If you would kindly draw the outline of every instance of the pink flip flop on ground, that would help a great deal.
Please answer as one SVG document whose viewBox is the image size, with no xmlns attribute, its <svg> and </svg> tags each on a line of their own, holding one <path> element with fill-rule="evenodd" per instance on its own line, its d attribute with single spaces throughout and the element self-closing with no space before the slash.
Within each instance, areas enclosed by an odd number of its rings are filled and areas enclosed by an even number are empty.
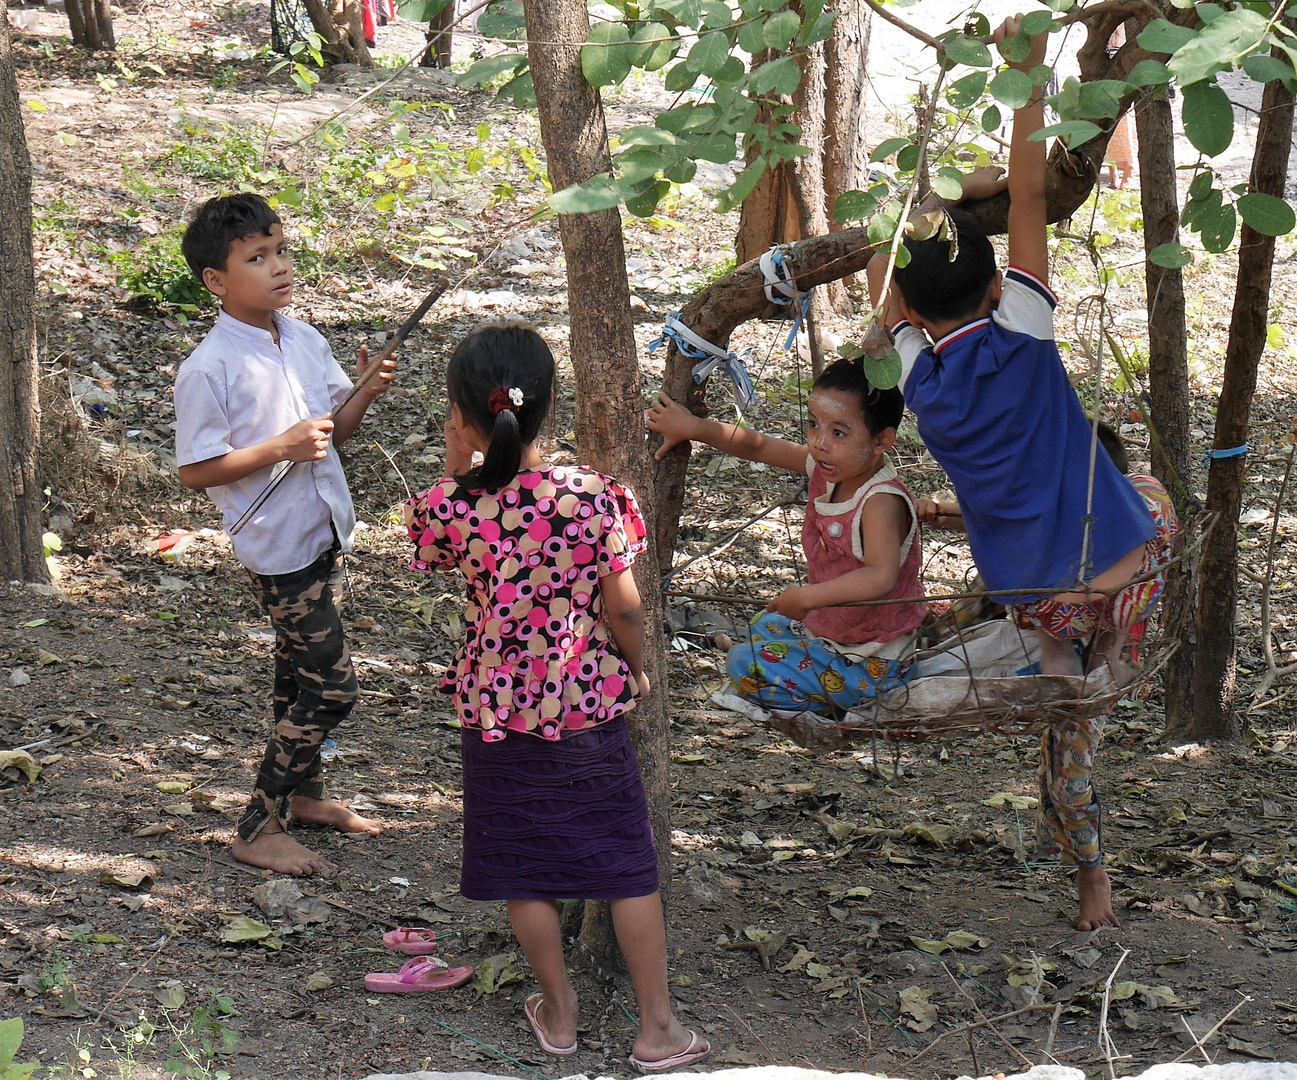
<svg viewBox="0 0 1297 1080">
<path fill-rule="evenodd" d="M 444 961 L 425 956 L 410 960 L 396 973 L 368 973 L 363 981 L 369 990 L 379 993 L 417 993 L 456 988 L 468 982 L 473 976 L 473 967 L 449 967 Z"/>
<path fill-rule="evenodd" d="M 544 1032 L 538 1020 L 538 1010 L 543 1001 L 543 994 L 535 993 L 526 999 L 524 1010 L 526 1017 L 541 1048 L 548 1054 L 563 1057 L 573 1055 L 578 1048 L 575 1042 L 569 1047 L 560 1047 L 552 1044 Z"/>
<path fill-rule="evenodd" d="M 660 1073 L 687 1066 L 703 1059 L 711 1052 L 711 1048 L 692 1031 L 689 1031 L 690 1041 L 684 1050 L 668 1057 L 654 1061 L 646 1061 L 639 1059 L 632 1054 L 629 1058 L 630 1064 L 640 1072 L 646 1074 Z"/>
<path fill-rule="evenodd" d="M 435 931 L 420 927 L 401 927 L 384 934 L 383 943 L 388 949 L 413 956 L 429 955 L 437 950 L 437 943 Z"/>
</svg>

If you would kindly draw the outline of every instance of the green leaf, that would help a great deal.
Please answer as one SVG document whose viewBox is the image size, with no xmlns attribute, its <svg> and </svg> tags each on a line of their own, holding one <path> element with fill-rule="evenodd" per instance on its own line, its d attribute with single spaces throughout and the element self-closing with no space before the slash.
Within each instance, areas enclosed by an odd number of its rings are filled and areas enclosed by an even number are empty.
<svg viewBox="0 0 1297 1080">
<path fill-rule="evenodd" d="M 1029 136 L 1029 141 L 1043 141 L 1052 136 L 1064 139 L 1069 149 L 1075 149 L 1101 133 L 1102 129 L 1093 123 L 1085 120 L 1071 120 L 1052 125 L 1037 131 Z"/>
<path fill-rule="evenodd" d="M 719 31 L 711 31 L 701 36 L 690 50 L 685 62 L 689 68 L 704 75 L 711 76 L 720 70 L 729 56 L 729 42 L 727 36 Z"/>
<path fill-rule="evenodd" d="M 473 989 L 484 995 L 496 993 L 502 986 L 523 981 L 523 977 L 515 965 L 516 953 L 496 954 L 477 964 L 478 978 L 472 985 Z"/>
<path fill-rule="evenodd" d="M 1213 253 L 1219 253 L 1228 249 L 1234 238 L 1237 223 L 1235 207 L 1227 203 L 1222 205 L 1216 213 L 1207 215 L 1201 220 L 1200 235 L 1205 249 Z"/>
<path fill-rule="evenodd" d="M 0 1023 L 0 1074 L 7 1075 L 6 1070 L 19 1050 L 23 1039 L 24 1025 L 21 1017 L 16 1016 Z"/>
<path fill-rule="evenodd" d="M 767 19 L 763 29 L 763 41 L 766 48 L 781 52 L 787 49 L 793 39 L 801 29 L 801 19 L 795 11 L 786 10 Z"/>
<path fill-rule="evenodd" d="M 629 128 L 622 132 L 620 139 L 623 148 L 636 147 L 674 147 L 678 142 L 677 137 L 669 131 L 648 125 L 642 125 Z"/>
<path fill-rule="evenodd" d="M 732 86 L 742 81 L 746 74 L 745 66 L 736 56 L 730 55 L 713 77 L 714 82 L 723 86 Z"/>
<path fill-rule="evenodd" d="M 1193 260 L 1192 252 L 1187 248 L 1177 243 L 1166 243 L 1155 248 L 1148 254 L 1148 260 L 1155 265 L 1167 268 L 1177 269 L 1190 264 Z"/>
<path fill-rule="evenodd" d="M 63 547 L 61 539 L 56 533 L 46 531 L 42 535 L 42 542 L 46 553 L 55 552 L 60 552 Z"/>
<path fill-rule="evenodd" d="M 25 105 L 33 111 L 42 114 L 48 111 L 47 106 L 39 99 L 33 98 L 27 100 Z"/>
<path fill-rule="evenodd" d="M 270 937 L 274 933 L 269 926 L 247 916 L 237 916 L 229 919 L 226 927 L 221 934 L 221 939 L 226 942 L 235 943 L 247 941 L 261 941 Z"/>
<path fill-rule="evenodd" d="M 718 196 L 718 211 L 723 213 L 733 209 L 742 203 L 755 189 L 768 167 L 767 159 L 759 157 L 752 161 L 736 179 L 732 185 Z"/>
<path fill-rule="evenodd" d="M 676 93 L 690 89 L 697 80 L 699 76 L 697 72 L 690 69 L 687 63 L 680 63 L 669 70 L 665 77 L 665 88 L 667 92 Z"/>
<path fill-rule="evenodd" d="M 448 4 L 450 0 L 400 0 L 397 6 L 400 17 L 415 22 L 426 23 L 435 18 Z"/>
<path fill-rule="evenodd" d="M 1010 63 L 1023 63 L 1030 54 L 1032 45 L 1030 37 L 1020 30 L 1017 34 L 998 45 L 998 49 L 1002 57 Z"/>
<path fill-rule="evenodd" d="M 995 76 L 989 85 L 990 93 L 1000 102 L 1011 109 L 1016 110 L 1025 106 L 1034 91 L 1034 87 L 1030 75 L 1015 68 L 1007 68 Z"/>
<path fill-rule="evenodd" d="M 524 109 L 534 109 L 536 105 L 533 76 L 530 71 L 526 70 L 509 81 L 501 87 L 496 96 L 495 101 L 500 102 L 507 99 L 512 102 L 515 108 Z"/>
<path fill-rule="evenodd" d="M 1171 79 L 1170 69 L 1163 63 L 1157 60 L 1147 59 L 1136 64 L 1127 77 L 1128 84 L 1135 87 L 1142 87 L 1165 84 Z"/>
<path fill-rule="evenodd" d="M 804 28 L 798 39 L 798 44 L 802 47 L 809 47 L 832 37 L 834 25 L 840 13 L 834 12 L 827 12 L 819 15 L 808 27 Z"/>
<path fill-rule="evenodd" d="M 942 198 L 948 201 L 956 202 L 963 198 L 963 190 L 960 181 L 946 175 L 938 175 L 932 178 L 932 189 Z"/>
<path fill-rule="evenodd" d="M 1292 66 L 1275 57 L 1263 54 L 1248 56 L 1242 63 L 1243 70 L 1255 81 L 1263 84 L 1278 79 L 1291 91 L 1297 90 L 1297 74 Z"/>
<path fill-rule="evenodd" d="M 1224 91 L 1213 83 L 1199 81 L 1185 87 L 1183 93 L 1182 116 L 1185 133 L 1192 145 L 1206 156 L 1213 157 L 1225 151 L 1231 144 L 1233 133 L 1233 108 Z"/>
<path fill-rule="evenodd" d="M 655 71 L 661 69 L 675 56 L 680 44 L 679 38 L 672 35 L 670 29 L 662 23 L 653 22 L 641 26 L 630 40 L 641 46 L 633 54 L 633 64 L 648 71 Z"/>
<path fill-rule="evenodd" d="M 883 160 L 898 152 L 903 147 L 911 144 L 911 139 L 903 137 L 894 137 L 885 140 L 877 146 L 868 160 L 873 163 Z"/>
<path fill-rule="evenodd" d="M 1232 68 L 1247 55 L 1260 47 L 1266 36 L 1268 27 L 1266 18 L 1249 8 L 1241 6 L 1223 13 L 1178 50 L 1168 63 L 1168 67 L 1184 89 L 1221 71 Z"/>
<path fill-rule="evenodd" d="M 983 68 L 992 67 L 992 57 L 985 45 L 980 42 L 964 37 L 955 30 L 940 37 L 947 58 L 951 63 Z"/>
<path fill-rule="evenodd" d="M 671 183 L 665 180 L 659 180 L 647 186 L 645 190 L 637 195 L 626 198 L 625 205 L 628 211 L 633 215 L 640 218 L 649 218 L 656 212 L 660 199 L 670 191 Z"/>
<path fill-rule="evenodd" d="M 702 5 L 701 0 L 656 0 L 655 7 L 657 11 L 674 17 L 679 23 L 695 29 L 700 26 L 702 15 Z"/>
<path fill-rule="evenodd" d="M 947 98 L 953 108 L 963 110 L 972 107 L 981 97 L 986 88 L 988 75 L 987 71 L 976 71 L 951 83 L 947 89 Z"/>
<path fill-rule="evenodd" d="M 495 0 L 480 15 L 477 22 L 477 30 L 485 36 L 510 40 L 520 40 L 525 38 L 525 16 L 521 0 Z"/>
<path fill-rule="evenodd" d="M 1128 89 L 1127 83 L 1118 80 L 1095 80 L 1078 84 L 1078 91 L 1075 104 L 1064 113 L 1065 119 L 1114 119 L 1119 116 L 1121 109 L 1121 101 Z"/>
<path fill-rule="evenodd" d="M 1188 188 L 1188 195 L 1191 200 L 1197 200 L 1204 199 L 1211 190 L 1214 179 L 1214 172 L 1208 168 L 1202 170 L 1195 175 Z"/>
<path fill-rule="evenodd" d="M 527 62 L 526 56 L 518 53 L 504 53 L 496 56 L 488 57 L 478 61 L 458 77 L 457 83 L 462 86 L 471 86 L 482 87 L 493 81 L 502 74 L 515 72 L 519 67 Z"/>
<path fill-rule="evenodd" d="M 653 178 L 664 168 L 664 158 L 659 147 L 638 149 L 618 155 L 615 161 L 620 184 L 623 189 L 636 187 Z"/>
<path fill-rule="evenodd" d="M 1021 31 L 1029 36 L 1033 36 L 1048 31 L 1052 25 L 1053 19 L 1051 12 L 1047 11 L 1033 11 L 1024 16 L 1020 23 Z"/>
<path fill-rule="evenodd" d="M 1141 48 L 1154 53 L 1173 54 L 1197 36 L 1194 30 L 1171 23 L 1164 19 L 1155 19 L 1138 35 L 1137 42 Z"/>
<path fill-rule="evenodd" d="M 984 132 L 991 132 L 997 130 L 1002 124 L 1002 117 L 1001 110 L 995 105 L 991 105 L 984 111 L 981 121 L 981 126 Z"/>
<path fill-rule="evenodd" d="M 693 149 L 692 156 L 699 159 L 720 164 L 728 164 L 733 161 L 736 155 L 735 142 L 735 134 L 721 132 L 707 135 L 698 140 Z"/>
<path fill-rule="evenodd" d="M 1066 12 L 1073 6 L 1074 0 L 1045 0 L 1045 6 L 1056 12 Z"/>
<path fill-rule="evenodd" d="M 861 356 L 862 370 L 871 385 L 878 389 L 883 390 L 895 388 L 899 383 L 903 368 L 899 353 L 893 348 L 891 355 L 880 360 L 869 356 Z"/>
<path fill-rule="evenodd" d="M 636 50 L 628 47 L 630 36 L 626 24 L 619 22 L 596 22 L 591 28 L 587 43 L 581 49 L 581 63 L 583 74 L 591 86 L 598 87 L 620 84 L 629 75 Z"/>
<path fill-rule="evenodd" d="M 617 182 L 604 172 L 582 184 L 570 186 L 548 197 L 547 204 L 557 214 L 576 214 L 602 211 L 619 205 L 623 199 L 623 193 Z"/>
<path fill-rule="evenodd" d="M 1285 200 L 1266 193 L 1252 192 L 1241 197 L 1237 203 L 1237 209 L 1246 224 L 1256 232 L 1268 236 L 1282 236 L 1292 232 L 1297 223 L 1297 217 L 1292 208 Z"/>
<path fill-rule="evenodd" d="M 701 27 L 705 29 L 724 29 L 730 27 L 733 21 L 733 14 L 728 5 L 720 0 L 703 0 L 702 7 L 702 20 Z"/>
<path fill-rule="evenodd" d="M 697 171 L 697 164 L 693 161 L 686 158 L 678 161 L 664 171 L 664 178 L 675 184 L 684 184 L 690 182 L 694 177 Z"/>
<path fill-rule="evenodd" d="M 752 20 L 744 23 L 739 29 L 737 43 L 740 48 L 751 55 L 755 55 L 765 49 L 764 32 L 764 21 L 759 18 L 753 18 Z"/>
<path fill-rule="evenodd" d="M 876 245 L 891 241 L 896 231 L 898 225 L 899 213 L 894 203 L 873 216 L 867 226 L 867 236 L 871 243 Z"/>
<path fill-rule="evenodd" d="M 867 218 L 878 208 L 880 200 L 874 193 L 858 190 L 850 190 L 839 195 L 833 207 L 833 219 L 840 224 Z"/>
<path fill-rule="evenodd" d="M 919 147 L 911 142 L 896 155 L 896 166 L 899 172 L 912 172 L 917 167 L 919 152 Z"/>
<path fill-rule="evenodd" d="M 763 64 L 752 73 L 749 82 L 749 87 L 752 93 L 758 96 L 763 96 L 773 93 L 791 97 L 795 93 L 800 82 L 801 74 L 796 61 L 792 56 L 786 56 Z"/>
</svg>

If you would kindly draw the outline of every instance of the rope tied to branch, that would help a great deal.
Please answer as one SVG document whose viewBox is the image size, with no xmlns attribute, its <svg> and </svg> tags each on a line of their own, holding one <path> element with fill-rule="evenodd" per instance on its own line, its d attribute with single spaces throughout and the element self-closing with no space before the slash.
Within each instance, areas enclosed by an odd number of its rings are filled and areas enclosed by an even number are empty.
<svg viewBox="0 0 1297 1080">
<path fill-rule="evenodd" d="M 692 368 L 694 383 L 701 384 L 718 368 L 722 368 L 733 384 L 735 400 L 741 411 L 750 407 L 755 403 L 755 391 L 745 365 L 755 354 L 755 349 L 749 347 L 737 352 L 724 350 L 706 340 L 689 328 L 680 318 L 678 312 L 667 315 L 662 333 L 648 345 L 650 355 L 666 341 L 671 341 L 682 355 L 702 361 Z"/>
<path fill-rule="evenodd" d="M 776 306 L 794 306 L 796 316 L 784 347 L 786 351 L 794 347 L 797 334 L 809 310 L 810 290 L 804 292 L 798 289 L 792 272 L 787 263 L 786 256 L 788 245 L 775 245 L 759 258 L 759 265 L 764 277 L 764 292 L 767 299 Z"/>
</svg>

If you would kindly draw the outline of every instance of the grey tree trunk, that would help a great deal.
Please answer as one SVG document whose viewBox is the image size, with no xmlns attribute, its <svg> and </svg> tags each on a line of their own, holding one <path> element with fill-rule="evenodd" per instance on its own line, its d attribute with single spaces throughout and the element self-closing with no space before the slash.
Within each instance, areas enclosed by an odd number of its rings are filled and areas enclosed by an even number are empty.
<svg viewBox="0 0 1297 1080">
<path fill-rule="evenodd" d="M 613 209 L 585 215 L 559 215 L 559 228 L 567 265 L 570 348 L 576 383 L 576 431 L 582 459 L 592 467 L 618 478 L 633 490 L 649 522 L 654 520 L 654 463 L 646 447 L 642 416 L 644 401 L 631 309 L 619 210 Z M 524 0 L 528 50 L 550 180 L 556 191 L 611 169 L 607 132 L 600 95 L 581 74 L 580 47 L 590 32 L 585 0 Z M 659 876 L 664 900 L 668 899 L 670 884 L 670 804 L 668 766 L 667 678 L 660 589 L 655 552 L 651 550 L 635 563 L 635 576 L 646 614 L 646 670 L 653 692 L 626 716 L 644 780 L 659 855 Z M 582 939 L 596 952 L 611 955 L 610 923 L 591 913 Z"/>
<path fill-rule="evenodd" d="M 420 59 L 420 66 L 447 69 L 451 65 L 453 37 L 451 28 L 456 18 L 456 5 L 453 0 L 429 21 L 425 34 L 430 46 Z"/>
<path fill-rule="evenodd" d="M 31 222 L 31 163 L 23 126 L 8 25 L 6 0 L 0 0 L 0 575 L 5 580 L 48 581 L 41 529 L 42 494 L 37 481 L 39 430 L 38 377 L 34 310 L 35 292 Z"/>
<path fill-rule="evenodd" d="M 1237 688 L 1237 644 L 1236 640 L 1238 521 L 1247 466 L 1246 456 L 1211 460 L 1208 479 L 1207 508 L 1221 515 L 1205 544 L 1200 574 L 1193 681 L 1193 715 L 1186 734 L 1194 740 L 1229 740 L 1239 735 L 1233 704 Z M 1225 449 L 1241 446 L 1247 442 L 1251 403 L 1256 386 L 1258 364 L 1265 345 L 1275 241 L 1243 224 L 1240 234 L 1236 288 L 1212 448 Z M 1251 177 L 1253 190 L 1283 198 L 1292 141 L 1294 95 L 1277 80 L 1265 85 Z"/>
<path fill-rule="evenodd" d="M 1145 263 L 1149 353 L 1149 420 L 1157 434 L 1152 455 L 1153 473 L 1170 491 L 1182 522 L 1195 510 L 1187 493 L 1181 486 L 1191 483 L 1186 311 L 1182 270 Z M 1145 251 L 1146 255 L 1162 244 L 1179 242 L 1179 207 L 1176 181 L 1172 108 L 1163 90 L 1135 107 Z M 1196 598 L 1190 569 L 1181 563 L 1167 571 L 1161 610 L 1162 630 L 1180 635 L 1180 648 L 1167 667 L 1163 682 L 1167 729 L 1175 731 L 1188 725 L 1191 703 Z"/>
</svg>

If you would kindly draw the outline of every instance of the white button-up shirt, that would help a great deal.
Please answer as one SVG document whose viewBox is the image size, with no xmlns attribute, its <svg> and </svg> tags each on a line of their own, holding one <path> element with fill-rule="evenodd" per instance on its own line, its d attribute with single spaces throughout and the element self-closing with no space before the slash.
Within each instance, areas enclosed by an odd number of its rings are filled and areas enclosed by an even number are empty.
<svg viewBox="0 0 1297 1080">
<path fill-rule="evenodd" d="M 244 323 L 222 312 L 210 332 L 181 366 L 175 384 L 177 466 L 193 464 L 261 443 L 303 420 L 326 416 L 353 386 L 323 337 L 311 325 L 275 312 L 280 341 L 277 347 L 270 332 Z M 268 576 L 289 573 L 309 566 L 332 545 L 335 532 L 344 552 L 352 548 L 355 526 L 354 508 L 337 449 L 330 443 L 325 459 L 297 465 L 232 541 L 236 557 L 252 572 Z M 232 484 L 208 489 L 208 494 L 222 510 L 227 529 L 241 517 L 285 462 L 256 471 Z"/>
</svg>

